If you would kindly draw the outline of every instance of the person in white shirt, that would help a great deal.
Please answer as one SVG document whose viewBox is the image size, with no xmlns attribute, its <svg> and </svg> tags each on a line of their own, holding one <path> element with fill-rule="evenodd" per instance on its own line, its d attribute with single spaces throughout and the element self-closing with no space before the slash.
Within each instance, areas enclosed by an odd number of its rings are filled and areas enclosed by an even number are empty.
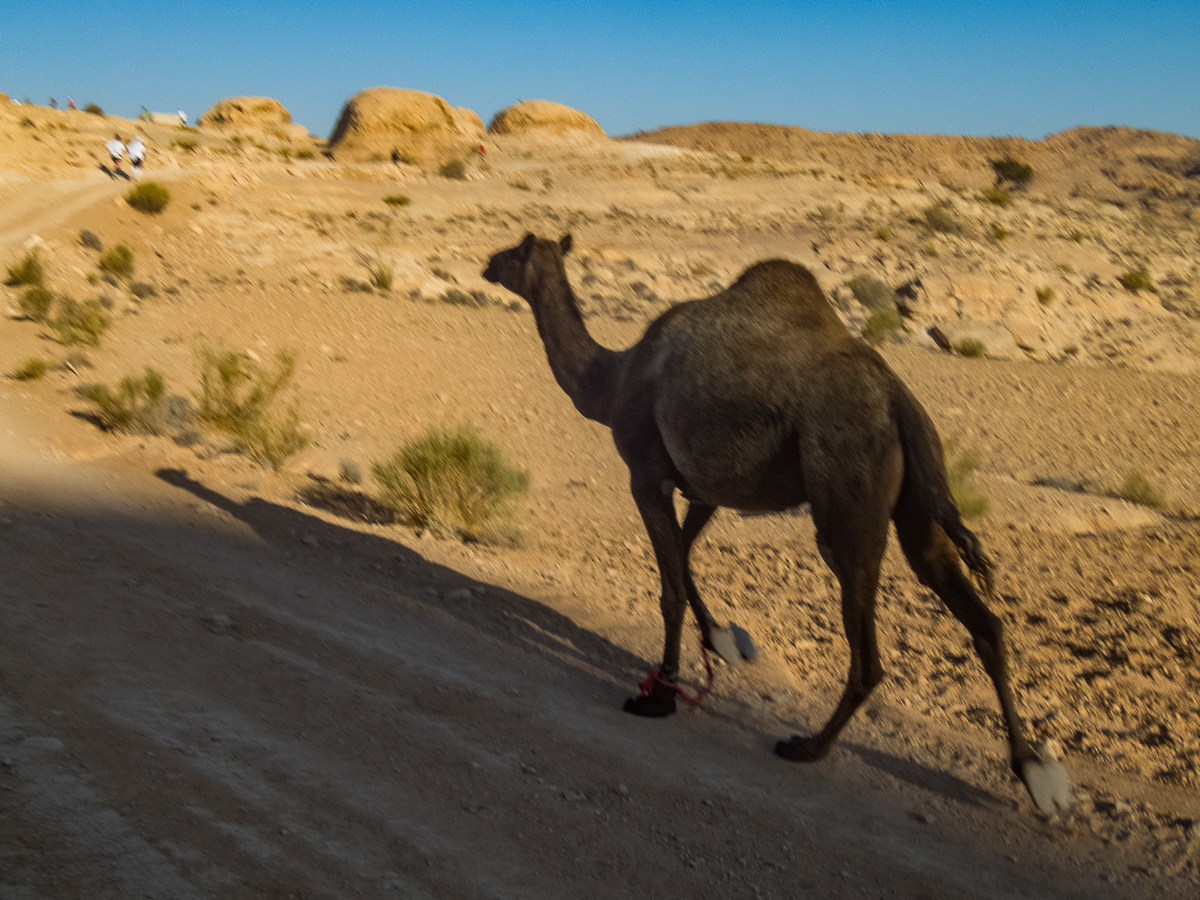
<svg viewBox="0 0 1200 900">
<path fill-rule="evenodd" d="M 105 147 L 112 160 L 116 173 L 123 174 L 121 168 L 121 162 L 125 152 L 125 148 L 120 138 L 119 134 L 114 134 L 113 138 L 106 143 Z"/>
<path fill-rule="evenodd" d="M 140 176 L 144 159 L 145 158 L 146 148 L 140 136 L 136 136 L 125 148 L 129 156 L 132 166 L 134 176 Z"/>
</svg>

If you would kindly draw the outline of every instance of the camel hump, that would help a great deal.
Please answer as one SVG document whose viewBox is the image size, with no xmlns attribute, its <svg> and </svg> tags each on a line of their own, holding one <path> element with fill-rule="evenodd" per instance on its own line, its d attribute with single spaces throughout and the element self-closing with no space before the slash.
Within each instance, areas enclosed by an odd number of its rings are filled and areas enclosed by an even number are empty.
<svg viewBox="0 0 1200 900">
<path fill-rule="evenodd" d="M 772 259 L 757 263 L 746 269 L 726 293 L 747 300 L 751 299 L 778 307 L 787 307 L 791 313 L 801 312 L 809 327 L 826 323 L 841 326 L 840 320 L 811 271 L 802 265 L 783 259 Z"/>
</svg>

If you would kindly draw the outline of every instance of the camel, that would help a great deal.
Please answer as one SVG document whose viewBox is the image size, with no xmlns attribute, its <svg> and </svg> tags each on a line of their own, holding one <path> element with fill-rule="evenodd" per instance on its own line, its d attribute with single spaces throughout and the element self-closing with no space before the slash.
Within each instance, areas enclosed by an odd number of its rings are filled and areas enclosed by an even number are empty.
<svg viewBox="0 0 1200 900">
<path fill-rule="evenodd" d="M 921 583 L 934 591 L 969 632 L 984 669 L 994 685 L 1006 725 L 1012 770 L 1047 815 L 1070 803 L 1069 777 L 1060 761 L 1041 757 L 1027 741 L 1009 684 L 1001 622 L 988 608 L 959 564 L 960 558 L 990 594 L 993 567 L 975 535 L 963 525 L 947 484 L 941 443 L 930 417 L 878 353 L 846 330 L 809 270 L 786 260 L 769 260 L 752 265 L 725 292 L 676 305 L 651 323 L 637 344 L 619 352 L 605 347 L 589 336 L 563 261 L 573 243 L 569 234 L 557 242 L 528 234 L 519 245 L 494 254 L 482 276 L 529 302 L 554 376 L 581 414 L 608 427 L 630 474 L 630 487 L 660 568 L 664 647 L 661 665 L 624 708 L 637 716 L 662 717 L 675 712 L 681 635 L 687 605 L 696 615 L 703 645 L 731 663 L 752 654 L 747 640 L 736 640 L 708 614 L 691 575 L 688 554 L 718 507 L 765 513 L 810 504 L 819 552 L 838 580 L 850 662 L 845 689 L 829 721 L 817 734 L 780 740 L 774 750 L 786 760 L 809 762 L 824 759 L 842 728 L 883 677 L 875 626 L 875 596 L 891 520 L 905 556 Z M 688 501 L 682 525 L 675 512 L 676 490 Z"/>
</svg>

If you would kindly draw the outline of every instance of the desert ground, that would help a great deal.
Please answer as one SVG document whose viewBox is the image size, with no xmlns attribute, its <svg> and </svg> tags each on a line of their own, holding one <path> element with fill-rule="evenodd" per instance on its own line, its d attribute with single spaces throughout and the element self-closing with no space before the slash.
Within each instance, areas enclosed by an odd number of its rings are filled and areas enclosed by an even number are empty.
<svg viewBox="0 0 1200 900">
<path fill-rule="evenodd" d="M 1200 225 L 1194 217 L 1199 142 L 1130 132 L 1077 132 L 1048 147 L 840 138 L 818 147 L 750 128 L 698 128 L 626 140 L 533 134 L 487 137 L 459 180 L 415 164 L 331 159 L 320 142 L 254 132 L 193 131 L 6 103 L 0 111 L 0 266 L 37 249 L 53 291 L 102 302 L 114 320 L 96 346 L 59 346 L 49 328 L 20 316 L 20 287 L 0 287 L 0 892 L 0 898 L 215 897 L 1192 898 L 1200 885 L 1200 325 Z M 780 255 L 810 267 L 855 332 L 869 319 L 848 284 L 858 275 L 908 285 L 901 326 L 878 346 L 951 442 L 972 452 L 988 512 L 969 521 L 998 565 L 996 611 L 1007 627 L 1015 692 L 1032 737 L 1063 758 L 1075 786 L 1070 812 L 1040 815 L 1010 771 L 996 699 L 964 631 L 888 547 L 878 601 L 886 677 L 824 762 L 791 765 L 771 753 L 775 740 L 819 728 L 837 701 L 847 660 L 834 580 L 818 555 L 806 510 L 753 516 L 722 509 L 696 546 L 695 575 L 714 615 L 748 629 L 762 652 L 754 664 L 717 667 L 712 695 L 666 720 L 640 720 L 620 710 L 662 650 L 657 571 L 608 431 L 580 416 L 554 381 L 528 307 L 479 276 L 490 255 L 532 233 L 575 237 L 568 270 L 593 335 L 623 348 L 670 305 L 724 288 L 751 262 Z M 173 395 L 196 397 L 202 348 L 241 350 L 268 365 L 281 349 L 298 354 L 288 396 L 311 443 L 275 471 L 239 453 L 220 435 L 105 432 L 79 388 L 156 368 Z M 509 539 L 467 543 L 387 521 L 376 501 L 370 465 L 427 428 L 468 422 L 532 478 Z M 131 183 L 103 172 L 103 140 L 141 128 L 151 149 L 144 177 L 170 189 L 169 207 L 151 216 L 125 202 Z M 990 154 L 1012 153 L 1044 173 L 1003 207 L 984 200 Z M 106 281 L 82 232 L 134 251 L 133 276 Z M 1119 497 L 1127 474 L 1140 472 L 1165 498 L 1156 508 Z M 694 630 L 685 633 L 685 686 L 696 690 L 706 678 Z M 16 370 L 35 356 L 51 364 L 43 378 L 20 380 Z M 1127 290 L 1119 278 L 1143 267 L 1156 289 Z M 931 207 L 954 216 L 956 230 L 930 228 Z M 371 280 L 381 263 L 395 274 L 387 291 Z M 947 353 L 928 334 L 935 325 L 957 349 Z"/>
</svg>

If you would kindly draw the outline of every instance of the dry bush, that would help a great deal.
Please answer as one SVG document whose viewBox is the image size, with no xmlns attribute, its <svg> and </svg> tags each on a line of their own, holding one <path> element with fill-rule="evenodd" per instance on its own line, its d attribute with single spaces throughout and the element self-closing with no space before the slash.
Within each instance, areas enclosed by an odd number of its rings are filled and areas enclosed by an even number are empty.
<svg viewBox="0 0 1200 900">
<path fill-rule="evenodd" d="M 1157 509 L 1165 505 L 1165 497 L 1157 486 L 1140 471 L 1133 470 L 1126 475 L 1120 491 L 1116 492 L 1113 496 L 1140 505 Z"/>
<path fill-rule="evenodd" d="M 126 244 L 118 243 L 102 254 L 99 259 L 98 266 L 100 270 L 119 278 L 130 278 L 134 272 L 134 253 Z"/>
<path fill-rule="evenodd" d="M 513 517 L 516 503 L 528 490 L 529 474 L 508 462 L 497 445 L 483 438 L 468 424 L 451 431 L 434 428 L 400 448 L 388 459 L 372 462 L 372 472 L 381 490 L 379 499 L 381 503 L 396 510 L 400 520 L 414 527 L 427 528 L 437 534 L 475 540 L 486 539 L 490 530 L 502 525 Z"/>
<path fill-rule="evenodd" d="M 974 482 L 973 474 L 979 462 L 973 450 L 961 447 L 958 441 L 952 438 L 946 441 L 944 447 L 946 461 L 947 479 L 953 499 L 963 518 L 975 518 L 986 514 L 990 505 L 988 498 L 978 490 Z"/>
<path fill-rule="evenodd" d="M 406 195 L 396 194 L 389 194 L 382 198 L 384 203 L 393 206 L 406 206 L 411 204 L 411 198 Z"/>
<path fill-rule="evenodd" d="M 45 288 L 40 286 L 32 286 L 22 293 L 18 301 L 18 307 L 22 317 L 31 321 L 42 323 L 46 322 L 53 302 L 53 294 Z"/>
<path fill-rule="evenodd" d="M 160 435 L 181 431 L 190 423 L 193 414 L 191 406 L 185 398 L 177 396 L 167 397 L 165 379 L 160 372 L 148 367 L 141 376 L 128 375 L 122 378 L 114 389 L 102 384 L 93 384 L 82 387 L 79 391 L 80 395 L 96 406 L 99 423 L 106 430 L 142 434 Z"/>
<path fill-rule="evenodd" d="M 893 307 L 889 309 L 877 309 L 871 313 L 862 329 L 862 337 L 870 343 L 875 344 L 881 343 L 889 336 L 902 326 L 900 312 Z"/>
<path fill-rule="evenodd" d="M 980 340 L 973 338 L 965 338 L 957 344 L 955 348 L 960 355 L 969 358 L 976 358 L 983 357 L 986 353 L 986 345 Z"/>
<path fill-rule="evenodd" d="M 29 357 L 10 375 L 14 380 L 29 381 L 41 379 L 49 369 L 53 367 L 53 362 L 39 357 Z"/>
<path fill-rule="evenodd" d="M 30 251 L 17 263 L 7 269 L 5 284 L 11 286 L 20 286 L 24 285 L 43 286 L 45 279 L 45 268 L 37 249 L 35 248 Z"/>
<path fill-rule="evenodd" d="M 452 160 L 443 164 L 439 167 L 438 174 L 444 178 L 456 180 L 465 180 L 467 176 L 466 164 L 461 160 Z"/>
<path fill-rule="evenodd" d="M 215 430 L 232 436 L 238 451 L 278 470 L 288 458 L 308 445 L 310 439 L 300 430 L 298 410 L 292 406 L 279 417 L 273 408 L 276 400 L 295 374 L 296 353 L 284 349 L 277 354 L 275 372 L 266 370 L 244 353 L 203 348 L 199 352 L 201 367 L 201 388 L 197 398 L 197 419 Z"/>
<path fill-rule="evenodd" d="M 895 291 L 879 279 L 869 275 L 859 275 L 846 282 L 846 286 L 850 289 L 857 301 L 866 308 L 874 310 L 894 309 L 896 305 L 895 298 Z"/>
<path fill-rule="evenodd" d="M 65 346 L 83 343 L 92 346 L 98 346 L 102 334 L 112 325 L 112 318 L 95 299 L 80 303 L 66 295 L 60 295 L 56 315 L 45 322 L 54 333 L 56 341 Z"/>
<path fill-rule="evenodd" d="M 126 195 L 126 201 L 130 206 L 139 211 L 152 214 L 160 213 L 168 204 L 170 200 L 170 194 L 167 188 L 157 182 L 147 181 L 132 188 Z"/>
<path fill-rule="evenodd" d="M 1122 286 L 1127 290 L 1134 293 L 1144 290 L 1154 291 L 1154 286 L 1152 280 L 1146 267 L 1142 266 L 1137 269 L 1133 269 L 1126 272 L 1118 279 Z"/>
</svg>

